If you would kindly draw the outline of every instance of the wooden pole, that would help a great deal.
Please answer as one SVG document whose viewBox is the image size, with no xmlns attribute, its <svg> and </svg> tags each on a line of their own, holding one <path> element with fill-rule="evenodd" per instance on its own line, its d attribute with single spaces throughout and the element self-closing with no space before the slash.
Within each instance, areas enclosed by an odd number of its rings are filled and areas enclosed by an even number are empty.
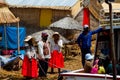
<svg viewBox="0 0 120 80">
<path fill-rule="evenodd" d="M 17 44 L 18 50 L 18 56 L 20 53 L 20 40 L 19 29 L 19 23 L 18 21 L 17 26 L 18 26 L 17 33 L 18 45 Z"/>
<path fill-rule="evenodd" d="M 114 31 L 112 26 L 113 24 L 112 17 L 113 19 L 112 14 L 112 6 L 111 2 L 108 1 L 107 4 L 109 5 L 109 9 L 110 19 L 110 28 L 111 42 L 111 48 L 112 46 L 111 50 L 112 56 L 112 60 L 113 74 L 113 80 L 117 80 L 116 77 L 116 64 L 115 51 L 114 38 Z"/>
<path fill-rule="evenodd" d="M 0 71 L 1 69 L 1 65 L 2 67 L 1 62 L 1 58 L 0 61 Z"/>
</svg>

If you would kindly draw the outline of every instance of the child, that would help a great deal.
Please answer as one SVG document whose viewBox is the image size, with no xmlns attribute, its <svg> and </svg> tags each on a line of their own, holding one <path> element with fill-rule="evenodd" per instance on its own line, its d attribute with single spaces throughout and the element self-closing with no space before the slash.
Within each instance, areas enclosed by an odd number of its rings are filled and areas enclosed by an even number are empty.
<svg viewBox="0 0 120 80">
<path fill-rule="evenodd" d="M 94 56 L 89 53 L 88 52 L 85 56 L 85 63 L 84 68 L 84 72 L 89 73 L 90 73 L 93 66 L 93 58 Z"/>
<path fill-rule="evenodd" d="M 102 59 L 99 59 L 98 66 L 99 64 L 98 69 L 98 74 L 105 74 L 105 69 L 103 65 Z"/>
<path fill-rule="evenodd" d="M 99 59 L 96 59 L 92 69 L 91 72 L 93 74 L 97 74 L 98 72 L 98 63 Z"/>
</svg>

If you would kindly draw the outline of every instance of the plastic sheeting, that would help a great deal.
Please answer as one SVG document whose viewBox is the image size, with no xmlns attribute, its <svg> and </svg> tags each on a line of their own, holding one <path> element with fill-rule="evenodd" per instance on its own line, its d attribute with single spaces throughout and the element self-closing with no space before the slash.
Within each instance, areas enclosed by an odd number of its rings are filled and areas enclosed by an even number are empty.
<svg viewBox="0 0 120 80">
<path fill-rule="evenodd" d="M 2 33 L 2 39 L 0 43 L 0 46 L 3 48 L 16 49 L 18 48 L 18 36 L 17 29 L 18 31 L 17 27 L 10 27 L 4 26 L 6 27 L 1 26 L 3 27 L 0 27 L 0 33 Z M 19 29 L 19 40 L 20 38 L 19 42 L 21 48 L 22 47 L 24 46 L 24 40 L 26 35 L 26 31 L 25 28 L 21 27 Z"/>
</svg>

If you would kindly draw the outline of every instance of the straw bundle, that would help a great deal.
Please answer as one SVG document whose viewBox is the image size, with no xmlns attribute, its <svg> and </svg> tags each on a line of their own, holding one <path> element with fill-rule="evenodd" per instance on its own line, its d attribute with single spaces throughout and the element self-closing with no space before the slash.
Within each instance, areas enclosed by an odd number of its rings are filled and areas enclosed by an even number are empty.
<svg viewBox="0 0 120 80">
<path fill-rule="evenodd" d="M 13 14 L 8 8 L 9 7 L 0 7 L 0 23 L 14 23 L 19 21 L 19 18 L 16 18 Z"/>
</svg>

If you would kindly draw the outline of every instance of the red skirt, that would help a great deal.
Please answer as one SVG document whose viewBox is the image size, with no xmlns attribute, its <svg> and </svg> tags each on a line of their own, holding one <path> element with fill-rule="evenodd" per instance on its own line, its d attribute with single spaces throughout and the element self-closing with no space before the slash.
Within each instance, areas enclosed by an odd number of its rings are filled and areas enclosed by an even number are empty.
<svg viewBox="0 0 120 80">
<path fill-rule="evenodd" d="M 22 68 L 22 75 L 26 77 L 37 78 L 38 76 L 38 67 L 37 60 L 33 58 L 30 60 L 29 59 L 27 56 L 25 56 L 23 61 Z"/>
<path fill-rule="evenodd" d="M 62 52 L 58 52 L 57 50 L 54 50 L 52 54 L 51 52 L 51 59 L 49 61 L 49 66 L 52 68 L 63 68 L 64 66 L 64 60 Z"/>
</svg>

